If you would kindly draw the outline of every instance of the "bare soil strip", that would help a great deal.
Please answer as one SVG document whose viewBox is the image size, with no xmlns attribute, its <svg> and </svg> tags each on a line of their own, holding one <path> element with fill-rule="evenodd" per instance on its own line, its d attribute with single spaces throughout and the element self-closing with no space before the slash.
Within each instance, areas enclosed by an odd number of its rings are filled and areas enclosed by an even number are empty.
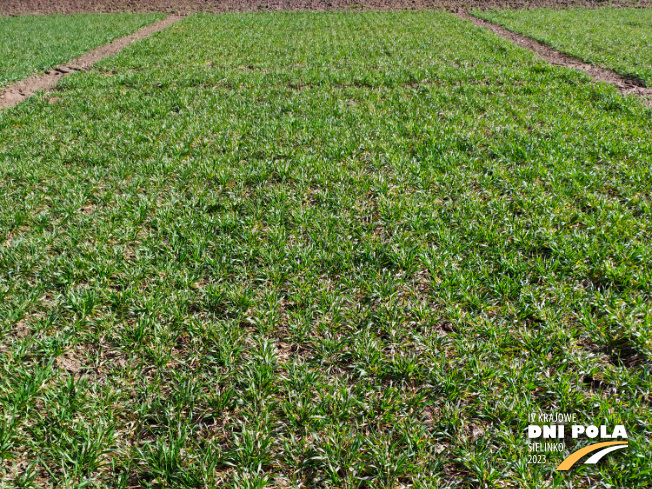
<svg viewBox="0 0 652 489">
<path fill-rule="evenodd" d="M 264 11 L 295 10 L 359 10 L 446 9 L 454 12 L 469 9 L 522 8 L 546 7 L 555 9 L 581 7 L 595 8 L 608 7 L 652 7 L 652 0 L 0 0 L 0 15 L 10 15 L 93 12 L 162 12 L 187 14 L 197 12 Z"/>
<path fill-rule="evenodd" d="M 533 52 L 538 56 L 551 64 L 584 71 L 595 80 L 614 85 L 623 95 L 634 95 L 642 97 L 642 102 L 652 107 L 652 88 L 646 88 L 640 81 L 623 76 L 607 69 L 586 63 L 577 58 L 555 50 L 540 42 L 526 36 L 510 31 L 499 25 L 473 16 L 465 12 L 457 12 L 458 17 L 472 21 L 476 26 L 486 28 L 498 35 L 512 42 Z"/>
<path fill-rule="evenodd" d="M 0 109 L 12 107 L 27 99 L 39 90 L 48 90 L 54 87 L 61 78 L 76 71 L 85 71 L 102 59 L 117 53 L 132 43 L 150 36 L 154 33 L 162 30 L 183 18 L 182 16 L 173 15 L 149 26 L 145 27 L 130 35 L 115 40 L 88 52 L 77 58 L 65 64 L 53 68 L 41 75 L 34 75 L 0 89 Z"/>
</svg>

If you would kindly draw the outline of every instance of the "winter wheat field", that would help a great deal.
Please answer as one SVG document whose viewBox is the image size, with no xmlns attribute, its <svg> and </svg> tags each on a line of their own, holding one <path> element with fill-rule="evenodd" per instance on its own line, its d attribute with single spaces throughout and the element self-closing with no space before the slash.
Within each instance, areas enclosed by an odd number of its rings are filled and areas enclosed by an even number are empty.
<svg viewBox="0 0 652 489">
<path fill-rule="evenodd" d="M 0 109 L 0 488 L 643 488 L 652 486 L 652 152 L 651 99 L 590 78 L 586 72 L 548 63 L 521 46 L 472 23 L 468 15 L 484 18 L 629 80 L 645 94 L 652 82 L 652 16 L 644 4 L 582 9 L 581 2 L 370 3 L 260 4 L 206 2 L 31 0 L 0 5 L 0 88 L 47 72 L 92 49 L 178 14 L 178 20 L 86 68 L 60 74 L 57 84 Z M 581 448 L 599 442 L 628 443 L 594 464 L 584 457 L 569 470 L 557 470 L 564 459 Z M 538 426 L 566 424 L 558 438 L 535 437 Z"/>
</svg>

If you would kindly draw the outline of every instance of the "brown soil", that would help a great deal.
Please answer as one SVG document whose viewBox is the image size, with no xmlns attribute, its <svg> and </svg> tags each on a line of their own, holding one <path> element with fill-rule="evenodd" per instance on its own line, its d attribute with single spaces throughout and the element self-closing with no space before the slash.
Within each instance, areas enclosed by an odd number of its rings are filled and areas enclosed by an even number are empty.
<svg viewBox="0 0 652 489">
<path fill-rule="evenodd" d="M 202 11 L 207 12 L 276 10 L 336 10 L 371 9 L 380 10 L 440 8 L 454 11 L 495 8 L 527 8 L 540 7 L 565 8 L 583 6 L 593 7 L 612 6 L 629 6 L 648 7 L 652 6 L 652 0 L 0 0 L 0 15 L 4 15 L 93 12 L 164 12 L 182 14 Z"/>
<path fill-rule="evenodd" d="M 31 96 L 35 92 L 39 90 L 47 90 L 53 88 L 62 77 L 73 72 L 86 70 L 103 58 L 115 54 L 133 42 L 147 37 L 154 33 L 163 29 L 183 17 L 172 15 L 152 25 L 143 28 L 133 34 L 115 40 L 88 52 L 64 65 L 56 67 L 41 75 L 35 75 L 10 85 L 0 90 L 0 109 L 14 106 Z"/>
<path fill-rule="evenodd" d="M 584 71 L 595 80 L 611 84 L 617 87 L 620 92 L 626 95 L 639 95 L 647 105 L 652 105 L 652 88 L 645 88 L 643 82 L 623 76 L 606 69 L 586 63 L 579 59 L 555 50 L 540 42 L 528 37 L 510 31 L 499 25 L 472 16 L 465 12 L 458 12 L 457 16 L 471 21 L 477 26 L 486 28 L 517 45 L 525 48 L 533 52 L 541 58 L 552 64 L 578 70 Z"/>
</svg>

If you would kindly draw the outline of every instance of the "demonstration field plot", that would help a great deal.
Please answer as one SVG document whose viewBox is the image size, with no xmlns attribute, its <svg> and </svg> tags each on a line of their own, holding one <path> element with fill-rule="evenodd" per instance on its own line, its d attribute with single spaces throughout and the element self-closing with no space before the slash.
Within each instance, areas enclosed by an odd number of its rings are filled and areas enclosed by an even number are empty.
<svg viewBox="0 0 652 489">
<path fill-rule="evenodd" d="M 589 63 L 613 70 L 622 75 L 638 79 L 647 87 L 652 87 L 652 9 L 621 9 L 597 9 L 551 10 L 547 9 L 515 10 L 473 11 L 476 16 L 502 25 L 508 29 L 529 36 L 558 50 L 577 57 Z"/>
<path fill-rule="evenodd" d="M 138 15 L 128 14 L 85 14 L 81 15 L 68 15 L 32 16 L 0 18 L 0 87 L 28 76 L 36 71 L 42 72 L 52 67 L 65 62 L 112 40 L 129 34 L 163 17 L 157 14 Z"/>
<path fill-rule="evenodd" d="M 0 113 L 0 449 L 2 478 L 32 478 L 62 487 L 90 480 L 99 487 L 261 487 L 267 483 L 282 487 L 489 487 L 563 485 L 570 480 L 640 488 L 652 483 L 646 430 L 652 420 L 649 408 L 652 238 L 650 110 L 577 72 L 549 66 L 526 51 L 447 13 L 257 14 L 193 16 L 99 64 L 95 71 L 66 77 L 58 91 Z M 564 454 L 549 455 L 545 464 L 528 464 L 525 431 L 530 413 L 574 412 L 584 424 L 625 424 L 630 435 L 628 451 L 566 474 L 554 471 Z"/>
</svg>

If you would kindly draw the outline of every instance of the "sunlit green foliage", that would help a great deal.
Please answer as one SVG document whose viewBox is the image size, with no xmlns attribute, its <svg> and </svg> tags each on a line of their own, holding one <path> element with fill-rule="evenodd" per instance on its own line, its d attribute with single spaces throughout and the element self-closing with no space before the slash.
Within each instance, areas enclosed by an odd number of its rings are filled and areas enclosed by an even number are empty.
<svg viewBox="0 0 652 489">
<path fill-rule="evenodd" d="M 650 109 L 577 72 L 547 65 L 530 53 L 444 12 L 365 13 L 196 15 L 129 48 L 90 72 L 67 77 L 56 91 L 0 113 L 0 448 L 2 478 L 46 480 L 58 488 L 87 482 L 98 487 L 402 487 L 584 487 L 589 485 L 651 486 L 649 427 L 652 233 Z M 628 451 L 566 474 L 553 472 L 563 453 L 540 465 L 528 464 L 525 432 L 530 412 L 571 411 L 587 422 L 624 423 L 631 434 Z"/>
</svg>

